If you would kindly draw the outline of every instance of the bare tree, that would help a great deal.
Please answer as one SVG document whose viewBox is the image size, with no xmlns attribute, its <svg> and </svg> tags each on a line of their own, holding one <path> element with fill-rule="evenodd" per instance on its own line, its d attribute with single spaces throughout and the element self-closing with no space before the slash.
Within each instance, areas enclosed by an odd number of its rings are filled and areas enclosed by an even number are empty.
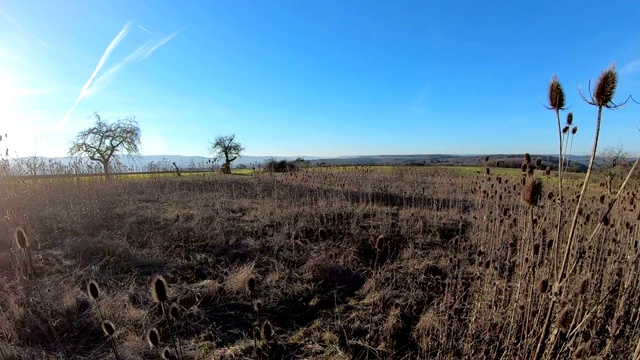
<svg viewBox="0 0 640 360">
<path fill-rule="evenodd" d="M 222 136 L 217 136 L 213 142 L 212 141 L 209 149 L 211 154 L 213 154 L 217 157 L 221 157 L 224 159 L 224 163 L 221 168 L 222 173 L 229 174 L 231 167 L 231 163 L 238 158 L 245 149 L 240 143 L 235 140 L 235 135 L 234 134 L 230 135 Z"/>
<path fill-rule="evenodd" d="M 605 177 L 608 191 L 611 193 L 613 192 L 613 181 L 617 178 L 621 178 L 626 169 L 631 165 L 629 160 L 631 157 L 631 153 L 625 150 L 621 143 L 620 145 L 607 147 L 599 152 L 596 163 L 597 167 L 597 171 Z"/>
<path fill-rule="evenodd" d="M 139 153 L 139 145 L 141 141 L 141 132 L 138 124 L 134 117 L 127 117 L 111 122 L 107 120 L 103 120 L 97 112 L 92 115 L 96 120 L 95 125 L 78 133 L 69 150 L 69 154 L 73 156 L 75 155 L 84 154 L 88 156 L 90 160 L 100 163 L 102 165 L 104 174 L 109 178 L 110 172 L 110 161 L 118 156 L 118 154 L 123 153 L 134 155 Z"/>
</svg>

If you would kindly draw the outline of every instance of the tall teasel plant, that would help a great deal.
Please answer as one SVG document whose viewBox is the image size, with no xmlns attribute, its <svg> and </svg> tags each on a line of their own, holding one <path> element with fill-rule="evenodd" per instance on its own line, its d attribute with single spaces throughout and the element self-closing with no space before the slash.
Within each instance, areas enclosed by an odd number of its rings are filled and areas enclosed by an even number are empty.
<svg viewBox="0 0 640 360">
<path fill-rule="evenodd" d="M 154 277 L 151 284 L 151 288 L 152 296 L 153 300 L 159 303 L 165 320 L 168 326 L 170 331 L 173 348 L 177 351 L 178 347 L 176 345 L 176 335 L 168 314 L 169 309 L 167 309 L 168 293 L 168 286 L 166 280 L 162 276 L 158 275 L 159 276 Z"/>
<path fill-rule="evenodd" d="M 596 126 L 593 144 L 589 164 L 587 170 L 578 198 L 569 227 L 566 244 L 560 267 L 558 269 L 558 245 L 556 240 L 554 260 L 555 283 L 553 289 L 553 293 L 557 296 L 552 296 L 549 306 L 547 310 L 547 314 L 538 343 L 534 359 L 538 359 L 542 356 L 543 348 L 549 328 L 551 316 L 558 301 L 558 295 L 562 293 L 560 288 L 565 284 L 568 277 L 573 270 L 568 270 L 568 264 L 570 255 L 574 244 L 575 236 L 575 231 L 579 216 L 581 212 L 581 207 L 594 165 L 596 156 L 602 119 L 602 111 L 604 108 L 611 109 L 616 109 L 624 105 L 628 100 L 620 104 L 613 103 L 613 99 L 618 81 L 617 71 L 614 64 L 601 73 L 595 88 L 592 92 L 589 86 L 588 100 L 581 91 L 580 95 L 584 101 L 598 109 Z M 558 337 L 557 331 L 549 342 L 547 350 L 552 352 L 555 347 Z M 562 221 L 562 217 L 560 213 L 558 220 L 558 240 Z M 593 237 L 602 224 L 598 224 L 591 237 Z M 601 223 L 607 219 L 606 215 L 601 219 Z M 559 203 L 558 208 L 559 214 L 561 205 L 563 204 Z M 550 100 L 552 97 L 552 89 L 550 89 Z M 562 318 L 562 311 L 558 318 Z M 562 175 L 559 173 L 561 183 Z M 607 213 L 611 210 L 611 205 L 610 207 Z M 572 131 L 574 134 L 577 129 Z"/>
<path fill-rule="evenodd" d="M 559 191 L 558 215 L 556 231 L 556 235 L 554 241 L 554 271 L 557 272 L 557 267 L 558 249 L 560 237 L 562 218 L 563 185 L 563 136 L 560 118 L 560 111 L 566 110 L 565 103 L 565 96 L 563 88 L 558 78 L 554 75 L 549 85 L 548 95 L 549 105 L 547 108 L 554 111 L 556 116 L 558 132 L 559 145 L 558 168 Z"/>
<path fill-rule="evenodd" d="M 101 293 L 100 290 L 98 283 L 94 280 L 90 280 L 88 284 L 87 285 L 87 293 L 91 299 L 95 302 L 99 314 L 102 321 L 106 320 L 105 319 L 100 306 L 99 299 Z"/>
<path fill-rule="evenodd" d="M 159 331 L 155 328 L 151 328 L 147 333 L 146 338 L 149 345 L 151 349 L 155 350 L 156 355 L 159 359 L 160 357 L 159 348 L 160 340 L 160 336 Z"/>
<path fill-rule="evenodd" d="M 114 336 L 115 330 L 115 325 L 110 321 L 106 319 L 102 312 L 99 302 L 99 298 L 101 294 L 100 288 L 98 284 L 95 280 L 90 280 L 87 285 L 87 294 L 95 303 L 99 313 L 101 321 L 101 326 L 104 333 L 108 338 L 109 340 L 116 359 L 119 359 L 119 354 L 118 354 Z"/>
<path fill-rule="evenodd" d="M 169 308 L 169 316 L 172 321 L 173 321 L 173 325 L 177 332 L 178 325 L 181 318 L 180 310 L 179 306 L 175 303 L 173 303 Z M 176 336 L 177 347 L 176 350 L 177 354 L 182 358 L 184 358 L 184 353 L 182 349 L 182 347 L 180 343 L 180 339 Z"/>
<path fill-rule="evenodd" d="M 114 336 L 116 328 L 114 324 L 111 321 L 107 320 L 103 320 L 102 325 L 102 329 L 104 333 L 108 338 L 111 344 L 112 349 L 114 353 L 114 355 L 116 359 L 120 359 L 117 349 Z"/>
<path fill-rule="evenodd" d="M 23 258 L 24 267 L 26 270 L 28 276 L 35 276 L 34 268 L 33 266 L 31 254 L 31 249 L 29 241 L 25 231 L 21 228 L 18 228 L 15 233 L 15 241 L 18 248 L 22 254 Z"/>
</svg>

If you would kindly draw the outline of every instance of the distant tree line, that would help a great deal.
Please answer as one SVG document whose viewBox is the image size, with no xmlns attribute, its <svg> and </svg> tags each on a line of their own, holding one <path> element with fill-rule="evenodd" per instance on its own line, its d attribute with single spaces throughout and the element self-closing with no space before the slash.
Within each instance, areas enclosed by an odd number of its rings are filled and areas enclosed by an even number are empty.
<svg viewBox="0 0 640 360">
<path fill-rule="evenodd" d="M 278 161 L 274 159 L 270 159 L 265 162 L 264 168 L 266 172 L 272 173 L 276 173 L 295 172 L 309 168 L 309 162 L 301 158 L 297 158 L 296 160 L 292 161 L 282 160 Z"/>
</svg>

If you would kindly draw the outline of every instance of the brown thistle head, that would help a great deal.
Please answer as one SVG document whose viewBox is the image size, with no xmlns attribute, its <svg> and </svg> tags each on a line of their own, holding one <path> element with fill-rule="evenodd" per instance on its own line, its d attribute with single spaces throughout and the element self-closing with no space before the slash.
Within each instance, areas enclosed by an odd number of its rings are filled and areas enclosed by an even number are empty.
<svg viewBox="0 0 640 360">
<path fill-rule="evenodd" d="M 100 290 L 98 285 L 96 281 L 94 280 L 90 280 L 87 286 L 87 292 L 91 299 L 96 300 L 97 300 L 100 294 Z"/>
<path fill-rule="evenodd" d="M 152 281 L 151 287 L 153 300 L 157 302 L 163 303 L 167 301 L 167 284 L 165 280 L 162 276 L 158 275 Z"/>
<path fill-rule="evenodd" d="M 565 98 L 563 89 L 556 75 L 554 75 L 550 83 L 549 88 L 549 104 L 551 109 L 558 111 L 563 109 L 565 105 Z"/>
<path fill-rule="evenodd" d="M 533 179 L 532 181 L 528 182 L 526 186 L 522 195 L 524 201 L 531 206 L 537 206 L 542 194 L 543 188 L 542 181 L 539 179 Z"/>
<path fill-rule="evenodd" d="M 561 310 L 556 319 L 556 326 L 562 330 L 567 331 L 570 327 L 574 309 L 573 308 L 572 306 L 568 305 Z"/>
<path fill-rule="evenodd" d="M 21 249 L 25 249 L 28 248 L 29 244 L 28 239 L 25 232 L 22 228 L 18 228 L 15 233 L 15 238 L 17 246 Z"/>
<path fill-rule="evenodd" d="M 112 322 L 108 320 L 104 320 L 102 323 L 102 329 L 105 335 L 109 337 L 113 336 L 113 335 L 115 332 L 115 326 Z"/>
<path fill-rule="evenodd" d="M 376 251 L 381 251 L 383 250 L 387 240 L 385 234 L 378 236 L 374 242 L 374 247 Z"/>
<path fill-rule="evenodd" d="M 273 331 L 272 326 L 268 320 L 267 320 L 262 324 L 261 333 L 261 338 L 268 342 L 272 339 Z"/>
<path fill-rule="evenodd" d="M 147 341 L 150 347 L 150 348 L 154 348 L 158 347 L 160 339 L 159 331 L 155 328 L 153 328 L 148 331 L 147 336 Z"/>
<path fill-rule="evenodd" d="M 575 290 L 576 294 L 579 295 L 583 295 L 587 292 L 589 285 L 589 277 L 586 275 L 582 277 Z"/>
<path fill-rule="evenodd" d="M 260 313 L 261 312 L 263 308 L 263 304 L 261 300 L 256 300 L 254 304 L 254 311 L 255 309 L 256 313 Z"/>
<path fill-rule="evenodd" d="M 178 305 L 175 303 L 174 303 L 170 306 L 169 310 L 169 314 L 172 320 L 176 321 L 180 319 L 180 313 Z"/>
<path fill-rule="evenodd" d="M 174 353 L 168 346 L 167 348 L 165 348 L 162 355 L 163 359 L 168 360 L 178 360 L 178 358 Z"/>
<path fill-rule="evenodd" d="M 538 285 L 538 290 L 540 294 L 544 294 L 548 291 L 549 287 L 549 284 L 548 279 L 544 278 L 546 279 L 542 279 Z"/>
<path fill-rule="evenodd" d="M 252 294 L 255 292 L 256 288 L 256 280 L 254 276 L 250 276 L 247 280 L 245 286 L 246 284 L 246 288 L 249 293 Z"/>
<path fill-rule="evenodd" d="M 596 106 L 604 107 L 608 107 L 612 102 L 613 98 L 617 85 L 618 78 L 617 75 L 617 70 L 614 64 L 610 66 L 610 67 L 603 71 L 598 80 L 593 96 L 594 101 Z"/>
</svg>

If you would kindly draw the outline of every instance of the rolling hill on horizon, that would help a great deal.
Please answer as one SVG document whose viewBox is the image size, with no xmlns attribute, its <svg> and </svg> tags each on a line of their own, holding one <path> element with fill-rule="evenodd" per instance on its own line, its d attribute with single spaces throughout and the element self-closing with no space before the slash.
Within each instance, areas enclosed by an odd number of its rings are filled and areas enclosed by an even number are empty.
<svg viewBox="0 0 640 360">
<path fill-rule="evenodd" d="M 278 161 L 284 160 L 291 161 L 301 158 L 308 161 L 310 165 L 344 166 L 349 165 L 373 166 L 378 165 L 447 165 L 470 166 L 511 167 L 519 166 L 522 161 L 524 154 L 485 154 L 481 155 L 441 154 L 412 154 L 410 155 L 365 155 L 332 157 L 326 158 L 311 156 L 243 156 L 234 161 L 233 166 L 259 166 L 272 159 Z M 164 169 L 171 168 L 173 162 L 182 169 L 202 169 L 211 167 L 215 162 L 213 157 L 172 155 L 145 155 L 141 156 L 121 156 L 119 160 L 122 164 L 138 171 L 147 168 L 153 168 Z M 589 161 L 589 156 L 583 155 L 568 155 L 569 164 L 579 171 L 584 171 Z M 558 162 L 558 155 L 538 154 L 531 154 L 533 159 L 540 158 L 545 166 L 549 165 L 553 168 Z M 76 157 L 36 157 L 35 158 L 45 161 L 57 161 L 65 165 L 72 163 Z M 28 159 L 33 159 L 33 157 L 10 158 L 11 162 Z M 490 159 L 485 162 L 486 156 Z"/>
</svg>

